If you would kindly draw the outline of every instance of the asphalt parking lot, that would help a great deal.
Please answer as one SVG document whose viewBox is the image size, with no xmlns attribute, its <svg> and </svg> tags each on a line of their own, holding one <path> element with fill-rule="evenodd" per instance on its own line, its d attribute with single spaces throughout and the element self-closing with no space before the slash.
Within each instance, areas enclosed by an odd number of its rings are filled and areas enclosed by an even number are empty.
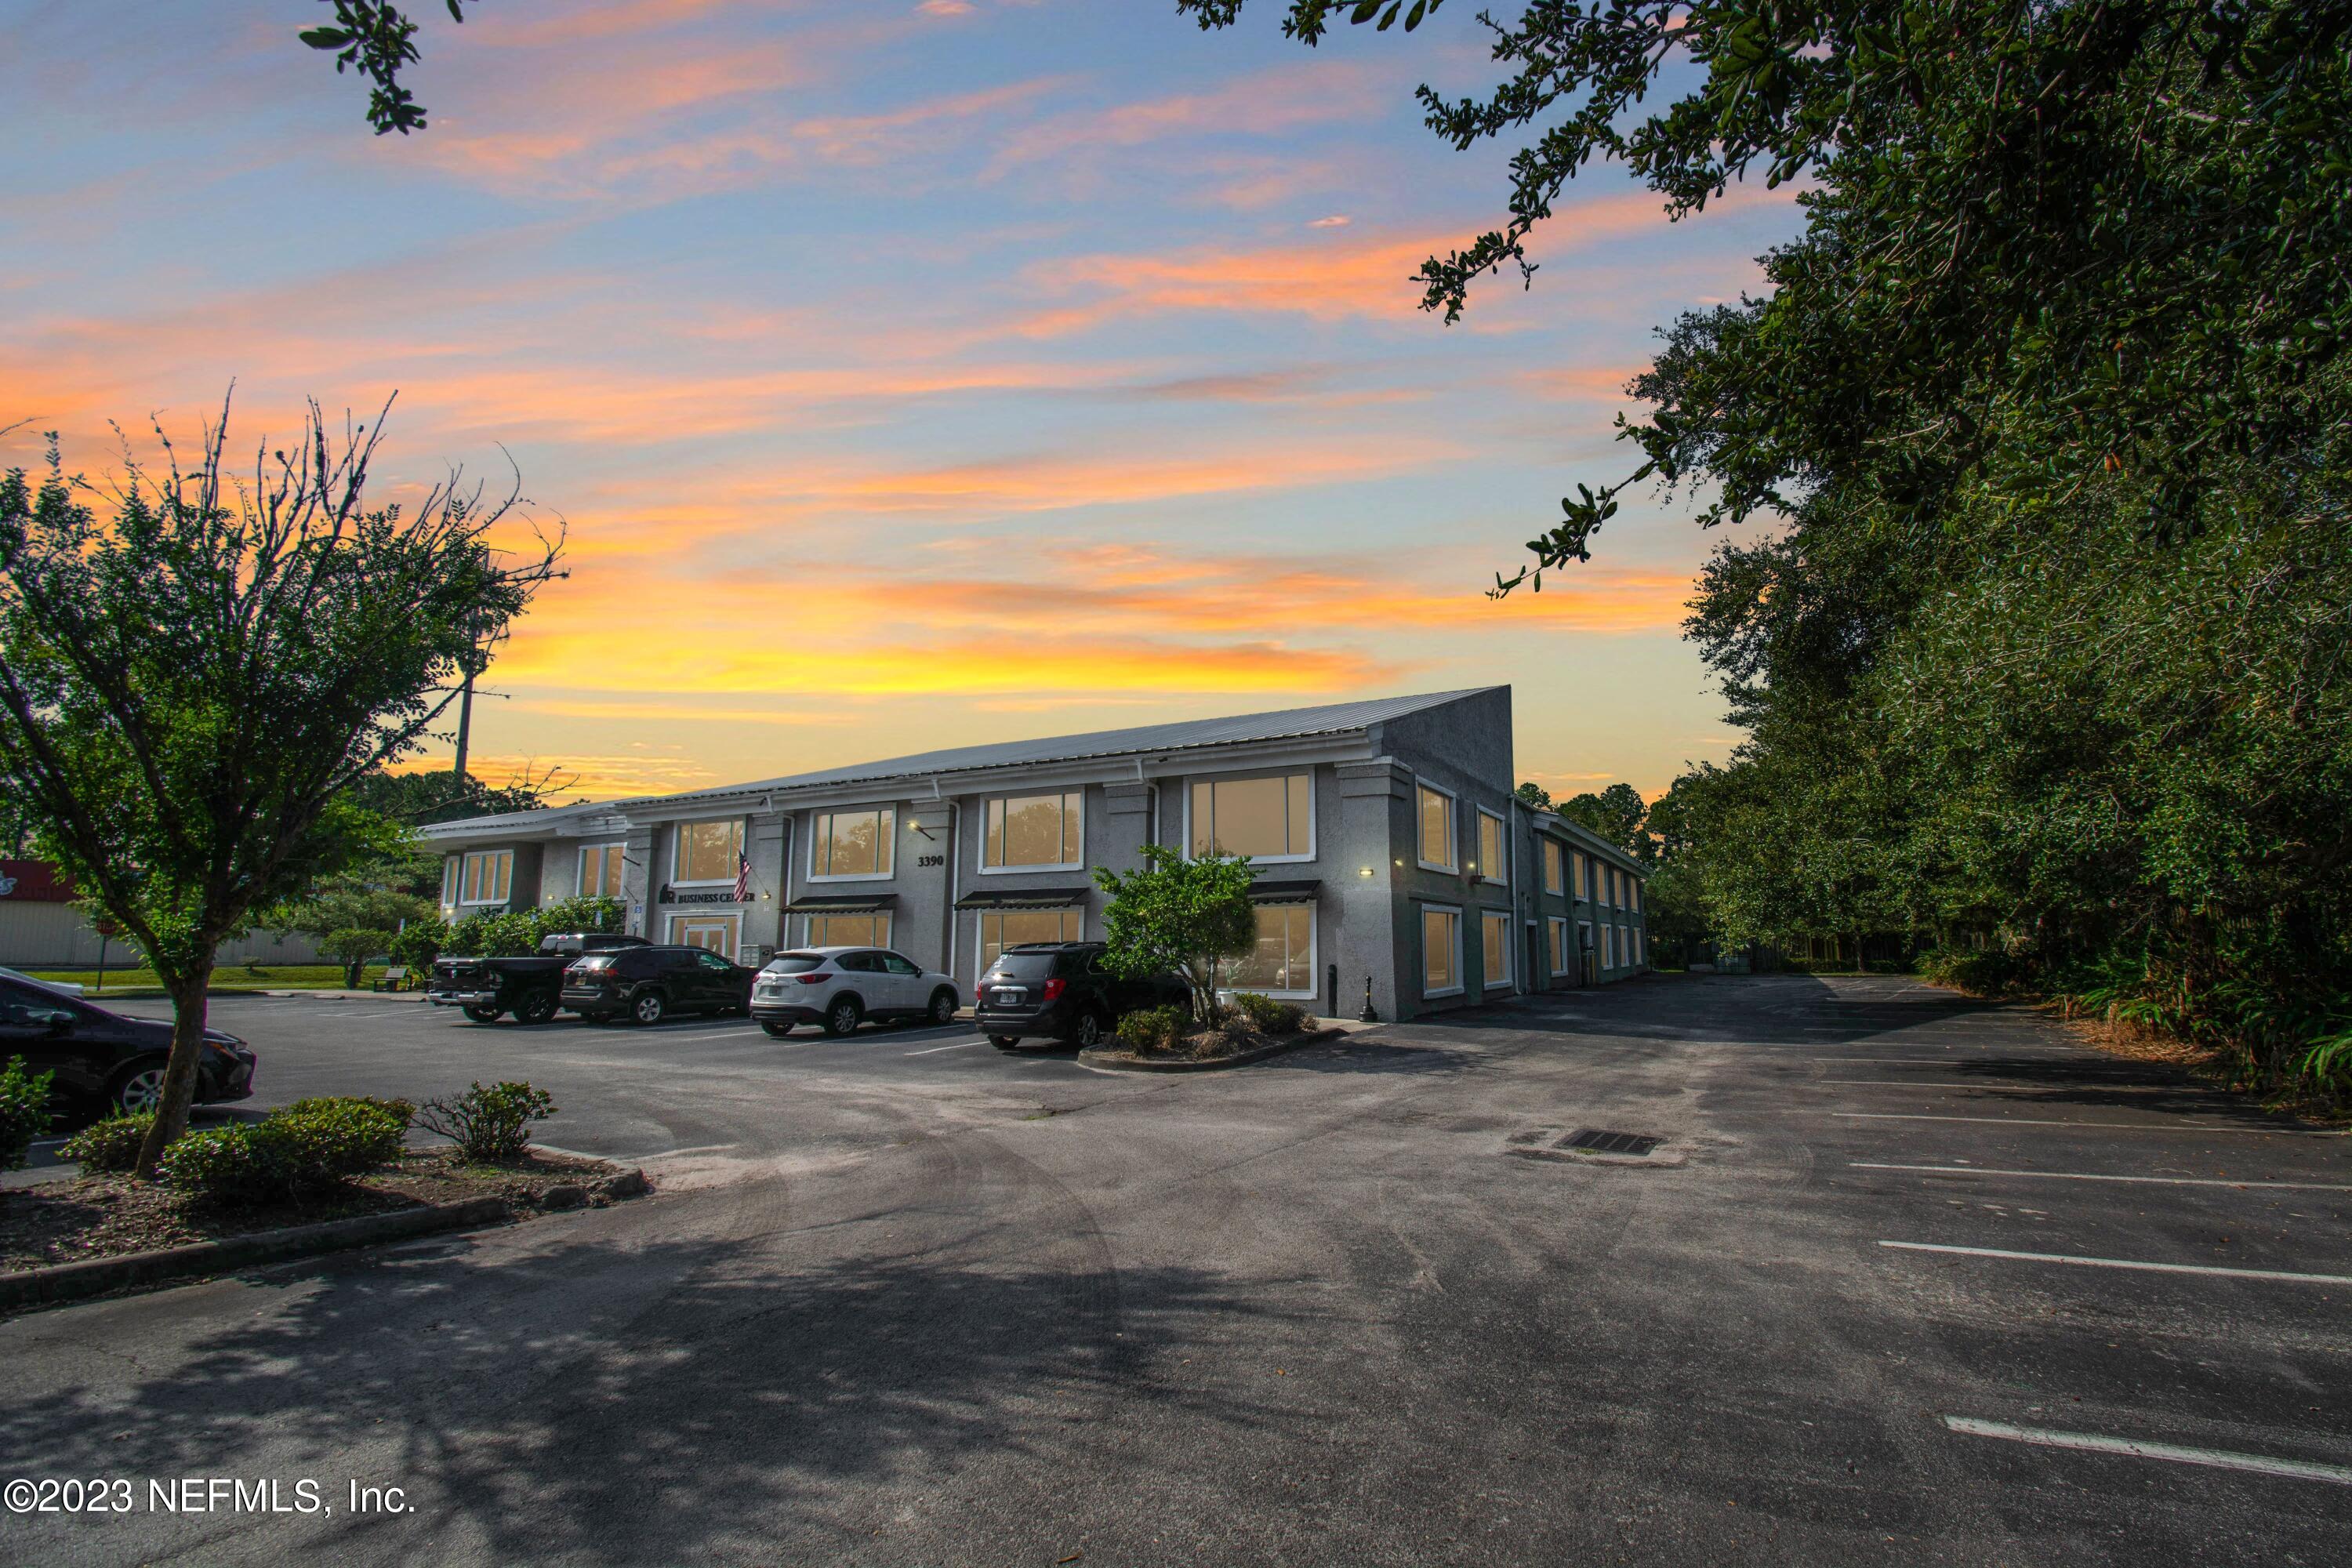
<svg viewBox="0 0 2352 1568">
<path fill-rule="evenodd" d="M 638 1204 L 0 1323 L 13 1388 L 0 1422 L 11 1474 L 295 1476 L 403 1487 L 408 1512 L 0 1518 L 0 1557 L 38 1563 L 273 1562 L 300 1549 L 362 1562 L 1397 1563 L 2336 1563 L 2352 1535 L 2352 1183 L 2344 1139 L 2276 1122 L 2158 1068 L 2086 1053 L 2052 1021 L 1901 982 L 1790 977 L 1652 980 L 1372 1031 L 1234 1073 L 1161 1079 L 1095 1073 L 1063 1055 L 1008 1058 L 958 1028 L 773 1042 L 740 1020 L 630 1028 L 478 1026 L 400 1003 L 225 1003 L 220 1020 L 262 1051 L 261 1106 L 314 1092 L 440 1093 L 475 1078 L 527 1077 L 562 1106 L 547 1142 L 647 1163 L 665 1190 Z M 1580 1152 L 1585 1131 L 1660 1139 L 1646 1157 Z"/>
</svg>

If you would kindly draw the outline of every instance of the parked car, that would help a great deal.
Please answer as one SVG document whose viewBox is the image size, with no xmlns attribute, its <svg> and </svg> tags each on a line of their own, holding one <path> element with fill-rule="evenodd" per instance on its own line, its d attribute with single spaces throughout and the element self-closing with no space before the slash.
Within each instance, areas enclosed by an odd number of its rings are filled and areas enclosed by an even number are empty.
<svg viewBox="0 0 2352 1568">
<path fill-rule="evenodd" d="M 558 1013 L 566 968 L 582 954 L 647 946 L 646 938 L 620 933 L 572 933 L 544 936 L 536 955 L 510 957 L 443 957 L 435 962 L 425 997 L 434 1005 L 457 1006 L 476 1023 L 489 1024 L 510 1011 L 520 1024 L 537 1025 L 551 1021 Z"/>
<path fill-rule="evenodd" d="M 86 994 L 87 988 L 79 983 L 42 980 L 5 966 L 0 966 L 0 980 L 16 981 L 30 985 L 58 992 L 73 996 L 80 996 Z"/>
<path fill-rule="evenodd" d="M 892 950 L 837 946 L 789 951 L 777 955 L 761 971 L 751 1001 L 751 1012 L 772 1037 L 784 1038 L 798 1023 L 819 1022 L 829 1035 L 846 1036 L 866 1020 L 926 1019 L 941 1025 L 953 1021 L 960 1006 L 959 989 L 951 975 L 925 969 Z"/>
<path fill-rule="evenodd" d="M 587 953 L 570 963 L 563 973 L 560 1003 L 594 1023 L 626 1016 L 638 1024 L 653 1025 L 673 1013 L 740 1013 L 751 1008 L 756 970 L 738 964 L 707 949 L 680 945 L 641 945 L 623 950 Z"/>
<path fill-rule="evenodd" d="M 153 1110 L 160 1097 L 173 1027 L 168 1021 L 131 1018 L 27 981 L 0 978 L 0 1062 L 21 1055 L 31 1072 L 53 1071 L 53 1092 L 81 1109 L 138 1113 Z M 194 1094 L 196 1103 L 224 1103 L 250 1097 L 257 1058 L 242 1038 L 208 1027 Z"/>
<path fill-rule="evenodd" d="M 1132 981 L 1115 974 L 1104 963 L 1105 944 L 1097 942 L 1015 944 L 1000 953 L 975 987 L 975 1023 L 1000 1049 L 1014 1049 L 1024 1038 L 1048 1038 L 1086 1047 L 1097 1044 L 1127 1012 L 1167 1005 L 1188 1005 L 1190 991 L 1183 980 L 1171 973 Z"/>
</svg>

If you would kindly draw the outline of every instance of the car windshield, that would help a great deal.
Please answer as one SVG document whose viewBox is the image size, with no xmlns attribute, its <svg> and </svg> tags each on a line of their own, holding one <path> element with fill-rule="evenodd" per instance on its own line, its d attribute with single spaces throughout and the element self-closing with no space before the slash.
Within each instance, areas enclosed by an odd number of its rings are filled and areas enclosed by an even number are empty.
<svg viewBox="0 0 2352 1568">
<path fill-rule="evenodd" d="M 1055 954 L 1048 952 L 1003 953 L 991 968 L 991 977 L 1018 981 L 1041 980 L 1050 975 L 1054 968 Z"/>
<path fill-rule="evenodd" d="M 807 973 L 822 967 L 827 961 L 826 955 L 814 952 L 793 952 L 777 955 L 764 967 L 768 973 L 789 974 Z"/>
</svg>

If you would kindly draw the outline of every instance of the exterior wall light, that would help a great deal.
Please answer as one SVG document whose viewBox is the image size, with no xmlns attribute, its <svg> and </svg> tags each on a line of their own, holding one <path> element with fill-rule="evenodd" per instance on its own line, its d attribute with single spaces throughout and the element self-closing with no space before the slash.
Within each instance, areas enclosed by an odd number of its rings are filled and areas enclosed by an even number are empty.
<svg viewBox="0 0 2352 1568">
<path fill-rule="evenodd" d="M 1369 866 L 1360 868 L 1360 878 L 1370 879 L 1374 876 L 1374 868 Z"/>
</svg>

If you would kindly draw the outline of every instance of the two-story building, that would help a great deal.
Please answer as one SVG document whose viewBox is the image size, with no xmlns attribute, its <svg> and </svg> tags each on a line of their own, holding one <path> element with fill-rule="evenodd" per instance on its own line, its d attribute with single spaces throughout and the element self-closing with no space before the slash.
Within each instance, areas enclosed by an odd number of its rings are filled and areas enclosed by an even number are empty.
<svg viewBox="0 0 2352 1568">
<path fill-rule="evenodd" d="M 1005 945 L 1100 936 L 1106 900 L 1090 869 L 1135 868 L 1147 843 L 1250 855 L 1256 872 L 1257 950 L 1231 968 L 1231 985 L 1353 1016 L 1367 994 L 1381 1018 L 1399 1018 L 1511 994 L 1619 978 L 1641 966 L 1639 865 L 1589 833 L 1514 799 L 1510 689 L 1498 687 L 969 746 L 692 792 L 436 825 L 422 836 L 448 853 L 443 902 L 450 916 L 602 893 L 623 900 L 630 930 L 656 940 L 708 946 L 749 963 L 781 947 L 854 943 L 889 946 L 969 985 Z M 1542 879 L 1557 859 L 1559 888 Z"/>
</svg>

